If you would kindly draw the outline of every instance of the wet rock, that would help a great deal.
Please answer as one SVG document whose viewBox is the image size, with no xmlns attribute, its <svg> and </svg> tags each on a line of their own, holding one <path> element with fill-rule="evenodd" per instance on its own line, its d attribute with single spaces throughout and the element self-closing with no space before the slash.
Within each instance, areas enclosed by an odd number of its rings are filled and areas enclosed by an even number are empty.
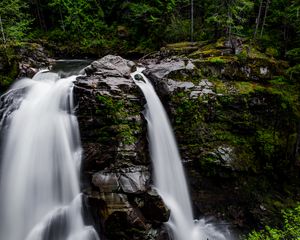
<svg viewBox="0 0 300 240">
<path fill-rule="evenodd" d="M 117 240 L 121 239 L 128 240 L 149 239 L 145 237 L 147 236 L 150 229 L 149 226 L 143 225 L 138 218 L 133 219 L 132 216 L 128 215 L 128 213 L 124 212 L 115 212 L 109 216 L 105 223 L 105 232 L 108 238 L 112 240 Z"/>
<path fill-rule="evenodd" d="M 215 163 L 234 169 L 233 162 L 235 157 L 233 151 L 234 153 L 234 149 L 231 148 L 233 147 L 225 146 L 219 146 L 215 151 L 210 154 L 214 157 L 215 157 Z"/>
<path fill-rule="evenodd" d="M 149 61 L 146 69 L 143 73 L 153 82 L 155 86 L 157 91 L 163 95 L 169 95 L 178 89 L 182 89 L 192 91 L 194 90 L 196 86 L 191 80 L 197 75 L 195 65 L 188 59 L 166 59 L 157 63 Z"/>
<path fill-rule="evenodd" d="M 206 95 L 212 96 L 216 95 L 213 84 L 206 79 L 199 79 L 195 65 L 188 59 L 182 60 L 166 60 L 166 62 L 163 61 L 157 64 L 150 63 L 144 72 L 155 84 L 157 91 L 164 95 L 171 95 L 175 92 L 179 90 L 190 92 L 190 98 L 195 98 Z M 195 78 L 197 81 L 192 82 Z"/>
<path fill-rule="evenodd" d="M 131 200 L 134 196 L 139 196 L 145 194 L 149 187 L 150 177 L 146 135 L 146 122 L 142 115 L 145 103 L 141 93 L 129 74 L 136 68 L 134 63 L 117 56 L 110 55 L 92 63 L 86 70 L 87 76 L 82 76 L 77 79 L 74 90 L 76 100 L 78 104 L 78 118 L 84 151 L 82 165 L 83 190 L 89 199 L 98 199 L 100 205 L 105 205 L 105 211 L 99 211 L 98 219 L 102 219 L 105 231 L 109 239 L 119 239 L 125 236 L 129 239 L 144 239 L 152 229 L 153 221 L 146 221 L 140 209 L 133 204 Z"/>
<path fill-rule="evenodd" d="M 134 82 L 130 77 L 130 73 L 134 70 L 136 64 L 131 61 L 126 60 L 118 56 L 108 55 L 99 60 L 92 62 L 90 66 L 89 66 L 84 69 L 87 75 L 79 78 L 77 84 L 78 88 L 88 89 L 95 90 L 94 94 L 122 96 L 127 97 L 136 98 L 135 94 L 138 92 L 137 87 Z M 128 93 L 132 93 L 132 96 L 128 96 Z"/>
<path fill-rule="evenodd" d="M 169 220 L 170 214 L 170 210 L 167 208 L 162 199 L 154 189 L 153 189 L 151 190 L 150 190 L 146 193 L 140 196 L 135 197 L 135 202 L 143 215 L 148 222 L 155 223 L 159 225 L 161 225 L 161 223 L 166 222 Z"/>
<path fill-rule="evenodd" d="M 54 60 L 48 57 L 48 55 L 46 51 L 41 45 L 37 44 L 27 44 L 17 49 L 21 56 L 21 61 L 19 61 L 19 76 L 24 77 L 32 77 L 42 68 L 49 68 L 51 64 L 52 64 Z"/>
<path fill-rule="evenodd" d="M 146 123 L 141 120 L 141 112 L 143 109 L 143 103 L 140 99 L 141 94 L 134 82 L 132 78 L 128 78 L 134 63 L 117 56 L 110 55 L 92 63 L 85 71 L 90 71 L 88 76 L 81 76 L 76 80 L 74 93 L 78 103 L 78 118 L 85 151 L 83 168 L 87 171 L 91 170 L 101 170 L 113 164 L 116 164 L 121 167 L 125 165 L 133 165 L 133 163 L 145 163 L 146 159 L 144 151 L 145 145 L 144 131 Z M 97 158 L 96 154 L 99 154 Z"/>
<path fill-rule="evenodd" d="M 144 166 L 134 166 L 134 167 L 118 169 L 114 172 L 106 171 L 102 171 L 97 173 L 93 175 L 93 179 L 92 180 L 93 184 L 99 188 L 100 192 L 119 192 L 135 194 L 140 193 L 146 192 L 149 186 L 150 174 L 148 168 Z"/>
<path fill-rule="evenodd" d="M 141 76 L 143 75 L 137 74 L 134 76 L 135 80 L 140 81 L 144 81 L 145 82 L 144 78 Z"/>
<path fill-rule="evenodd" d="M 108 55 L 97 61 L 92 62 L 90 66 L 88 66 L 85 70 L 85 72 L 89 75 L 95 74 L 96 75 L 100 75 L 104 77 L 121 77 L 130 78 L 130 73 L 131 73 L 133 69 L 131 69 L 135 66 L 134 62 L 126 60 L 118 56 Z"/>
<path fill-rule="evenodd" d="M 1 74 L 0 83 L 0 93 L 6 90 L 15 79 L 19 77 L 33 77 L 37 73 L 39 69 L 44 68 L 48 68 L 53 61 L 53 60 L 48 57 L 48 54 L 39 44 L 28 43 L 19 45 L 8 44 L 5 48 L 0 48 L 0 76 Z"/>
<path fill-rule="evenodd" d="M 291 156 L 296 134 L 295 121 L 299 119 L 291 106 L 295 106 L 285 94 L 268 82 L 274 73 L 280 73 L 282 69 L 279 62 L 268 59 L 261 55 L 245 51 L 244 45 L 233 47 L 221 40 L 214 49 L 202 47 L 193 60 L 182 57 L 143 59 L 146 69 L 143 73 L 150 79 L 164 103 L 170 116 L 184 161 L 197 216 L 212 215 L 228 220 L 242 227 L 264 222 L 272 208 L 268 201 L 263 201 L 265 192 L 272 186 L 266 172 L 270 173 L 270 166 L 280 170 L 283 164 L 293 165 Z M 86 194 L 93 198 L 99 199 L 107 205 L 106 226 L 117 230 L 110 239 L 142 239 L 159 237 L 162 222 L 168 221 L 168 210 L 159 196 L 153 195 L 149 189 L 150 178 L 148 168 L 150 164 L 147 151 L 145 120 L 141 114 L 145 100 L 129 75 L 134 69 L 134 63 L 113 55 L 97 61 L 86 69 L 88 76 L 80 77 L 76 83 L 75 92 L 78 103 L 78 115 L 84 147 L 83 167 L 87 180 L 83 187 Z M 237 54 L 247 54 L 242 62 L 233 52 Z M 135 166 L 145 168 L 146 175 Z M 280 153 L 285 151 L 287 155 L 279 157 Z M 168 239 L 163 233 L 161 239 Z M 266 211 L 262 211 L 261 206 L 265 206 Z M 259 217 L 262 212 L 264 219 Z"/>
<path fill-rule="evenodd" d="M 190 60 L 186 59 L 167 59 L 155 64 L 151 63 L 147 66 L 147 70 L 144 72 L 148 75 L 152 75 L 152 78 L 161 79 L 167 77 L 171 73 L 182 71 L 193 71 L 195 67 L 193 63 Z"/>
</svg>

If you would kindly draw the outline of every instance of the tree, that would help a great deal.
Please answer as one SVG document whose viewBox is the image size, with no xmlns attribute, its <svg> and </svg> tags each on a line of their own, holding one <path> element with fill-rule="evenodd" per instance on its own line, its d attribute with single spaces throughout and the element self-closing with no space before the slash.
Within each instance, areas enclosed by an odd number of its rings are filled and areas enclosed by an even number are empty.
<svg viewBox="0 0 300 240">
<path fill-rule="evenodd" d="M 104 13 L 101 6 L 97 0 L 52 0 L 49 4 L 49 6 L 52 10 L 59 20 L 55 30 L 57 30 L 60 28 L 59 34 L 64 40 L 80 42 L 84 47 L 88 47 L 92 45 L 102 46 L 104 43 L 106 38 L 109 39 L 109 32 L 107 26 L 104 22 Z"/>
<path fill-rule="evenodd" d="M 3 27 L 2 19 L 0 15 L 0 28 L 2 35 L 2 39 L 3 43 L 6 43 L 6 39 Z"/>
<path fill-rule="evenodd" d="M 299 239 L 300 233 L 300 206 L 297 206 L 297 207 L 293 209 L 289 209 L 282 212 L 283 218 L 283 227 L 281 228 L 272 228 L 268 226 L 266 226 L 264 230 L 260 231 L 254 231 L 251 233 L 249 235 L 246 239 L 249 240 L 271 240 L 292 239 Z"/>
<path fill-rule="evenodd" d="M 256 19 L 256 26 L 254 34 L 254 38 L 255 40 L 258 30 L 261 20 L 261 17 L 263 4 L 263 0 L 260 0 L 259 11 L 258 10 L 258 15 Z"/>
<path fill-rule="evenodd" d="M 265 4 L 265 9 L 263 21 L 260 35 L 262 37 L 264 29 L 266 22 L 267 15 L 270 3 L 270 0 L 267 0 Z"/>
<path fill-rule="evenodd" d="M 221 32 L 224 36 L 224 32 L 230 39 L 232 34 L 241 34 L 244 29 L 245 25 L 249 19 L 248 18 L 249 14 L 253 8 L 253 2 L 249 0 L 226 0 L 224 1 L 218 0 L 216 1 L 212 1 L 208 8 L 209 15 L 206 19 L 206 23 L 215 25 L 215 32 Z"/>
<path fill-rule="evenodd" d="M 291 79 L 299 79 L 300 75 L 300 1 L 295 0 L 291 2 L 291 3 L 287 8 L 287 17 L 288 21 L 287 25 L 288 25 L 287 29 L 285 33 L 285 38 L 287 39 L 291 35 L 294 37 L 290 40 L 291 44 L 291 48 L 290 50 L 286 52 L 286 54 L 292 65 L 292 67 L 288 70 L 288 74 L 289 74 Z M 299 142 L 297 151 L 298 150 L 297 154 L 299 157 L 299 147 L 300 143 Z"/>
<path fill-rule="evenodd" d="M 0 27 L 2 34 L 2 42 L 4 42 L 14 40 L 21 40 L 23 39 L 30 28 L 29 28 L 31 21 L 28 14 L 27 15 L 26 11 L 28 7 L 26 3 L 20 0 L 8 0 L 6 1 L 1 1 L 0 4 L 0 15 L 1 21 Z"/>
</svg>

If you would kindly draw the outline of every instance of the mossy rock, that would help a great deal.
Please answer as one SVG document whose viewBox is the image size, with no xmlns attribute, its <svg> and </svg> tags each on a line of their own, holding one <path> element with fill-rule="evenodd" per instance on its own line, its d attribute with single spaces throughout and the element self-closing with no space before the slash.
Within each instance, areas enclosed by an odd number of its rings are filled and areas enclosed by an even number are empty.
<svg viewBox="0 0 300 240">
<path fill-rule="evenodd" d="M 19 73 L 18 64 L 19 59 L 20 61 L 20 57 L 16 55 L 15 49 L 11 46 L 1 45 L 0 48 L 0 87 L 1 91 L 5 91 L 12 83 L 15 80 Z"/>
<path fill-rule="evenodd" d="M 111 96 L 99 95 L 98 94 L 97 99 L 100 105 L 97 110 L 96 110 L 98 114 L 102 115 L 104 114 L 105 118 L 103 122 L 104 126 L 99 132 L 99 140 L 103 143 L 109 143 L 112 137 L 117 141 L 123 143 L 124 145 L 129 144 L 133 144 L 137 142 L 137 138 L 139 134 L 142 130 L 141 122 L 136 121 L 131 117 L 135 114 L 139 116 L 140 115 L 141 107 L 138 103 L 136 105 L 132 102 L 121 99 L 117 99 Z"/>
<path fill-rule="evenodd" d="M 189 55 L 190 58 L 198 59 L 209 57 L 213 57 L 220 56 L 222 52 L 220 50 L 216 49 L 211 49 L 205 50 L 201 49 L 199 50 L 194 52 Z"/>
<path fill-rule="evenodd" d="M 197 43 L 185 42 L 178 42 L 180 43 L 168 44 L 164 47 L 161 48 L 160 51 L 166 53 L 164 54 L 168 53 L 168 55 L 186 55 L 197 50 L 198 50 L 199 47 Z"/>
</svg>

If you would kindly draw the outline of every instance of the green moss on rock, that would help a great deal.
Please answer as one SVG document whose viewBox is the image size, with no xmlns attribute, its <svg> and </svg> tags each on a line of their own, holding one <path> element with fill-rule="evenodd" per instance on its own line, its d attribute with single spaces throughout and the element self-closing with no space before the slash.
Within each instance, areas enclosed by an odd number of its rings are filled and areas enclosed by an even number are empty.
<svg viewBox="0 0 300 240">
<path fill-rule="evenodd" d="M 113 138 L 123 143 L 124 145 L 129 144 L 134 144 L 137 140 L 137 136 L 140 131 L 142 127 L 140 122 L 131 120 L 131 116 L 135 115 L 135 114 L 139 115 L 140 106 L 135 106 L 127 101 L 121 99 L 117 99 L 111 96 L 101 95 L 97 95 L 97 99 L 100 105 L 97 110 L 97 114 L 102 114 L 106 117 L 105 122 L 107 125 L 100 129 L 99 130 L 98 135 L 101 137 L 97 140 L 107 144 Z"/>
</svg>

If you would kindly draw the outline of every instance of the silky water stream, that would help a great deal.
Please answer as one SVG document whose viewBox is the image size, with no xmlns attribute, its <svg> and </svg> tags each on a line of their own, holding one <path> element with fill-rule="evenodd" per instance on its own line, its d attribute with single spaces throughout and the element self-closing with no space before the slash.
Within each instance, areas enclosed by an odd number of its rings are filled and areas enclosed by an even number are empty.
<svg viewBox="0 0 300 240">
<path fill-rule="evenodd" d="M 99 240 L 98 236 L 93 227 L 84 225 L 82 214 L 82 198 L 79 187 L 79 173 L 82 151 L 77 119 L 74 114 L 73 93 L 73 83 L 76 77 L 74 67 L 71 71 L 59 74 L 45 70 L 37 73 L 32 79 L 26 78 L 17 81 L 0 99 L 1 154 L 0 191 L 0 240 Z"/>
<path fill-rule="evenodd" d="M 148 131 L 151 157 L 153 166 L 154 176 L 154 184 L 165 203 L 171 211 L 171 215 L 168 224 L 170 231 L 171 238 L 177 240 L 220 240 L 231 239 L 230 234 L 218 231 L 213 224 L 207 223 L 205 219 L 194 220 L 191 202 L 186 179 L 180 156 L 176 142 L 171 125 L 165 110 L 150 81 L 142 74 L 143 68 L 138 68 L 136 72 L 132 73 L 131 75 L 135 82 L 141 89 L 146 99 L 146 110 L 145 117 L 148 123 Z"/>
</svg>

